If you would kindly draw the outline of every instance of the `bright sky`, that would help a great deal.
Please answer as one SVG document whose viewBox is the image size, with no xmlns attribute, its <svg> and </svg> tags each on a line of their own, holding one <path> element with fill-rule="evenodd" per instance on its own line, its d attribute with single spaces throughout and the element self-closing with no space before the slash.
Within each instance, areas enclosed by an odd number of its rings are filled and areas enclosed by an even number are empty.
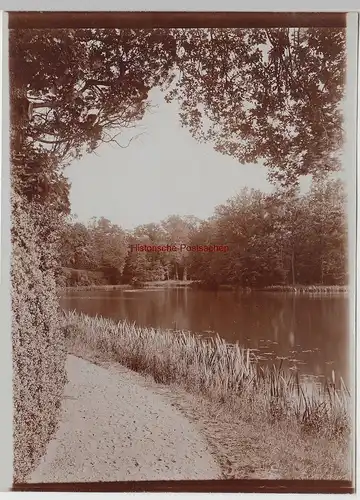
<svg viewBox="0 0 360 500">
<path fill-rule="evenodd" d="M 241 165 L 234 159 L 214 151 L 211 145 L 198 144 L 191 136 L 187 129 L 180 127 L 176 103 L 170 104 L 165 103 L 161 92 L 156 88 L 151 94 L 152 103 L 158 106 L 146 115 L 140 126 L 117 140 L 122 144 L 127 144 L 128 138 L 142 132 L 146 132 L 124 149 L 106 144 L 98 149 L 96 154 L 87 155 L 67 168 L 66 172 L 72 184 L 70 198 L 73 213 L 77 215 L 80 221 L 86 222 L 92 217 L 105 217 L 126 229 L 131 229 L 140 224 L 158 222 L 171 214 L 192 215 L 202 218 L 207 218 L 212 215 L 216 205 L 223 203 L 246 186 L 260 189 L 268 192 L 273 189 L 266 179 L 266 169 L 258 165 Z"/>
</svg>

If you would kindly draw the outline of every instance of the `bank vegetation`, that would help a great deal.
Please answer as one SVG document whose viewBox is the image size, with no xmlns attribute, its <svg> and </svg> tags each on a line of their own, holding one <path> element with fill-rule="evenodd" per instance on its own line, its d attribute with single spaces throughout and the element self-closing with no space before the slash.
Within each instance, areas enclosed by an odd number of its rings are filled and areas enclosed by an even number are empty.
<svg viewBox="0 0 360 500">
<path fill-rule="evenodd" d="M 91 317 L 73 312 L 65 313 L 65 328 L 70 351 L 80 356 L 89 352 L 105 361 L 117 362 L 137 372 L 152 376 L 155 382 L 181 388 L 201 401 L 203 405 L 216 405 L 219 416 L 234 422 L 234 430 L 243 421 L 252 428 L 265 428 L 267 436 L 259 436 L 253 445 L 261 449 L 261 439 L 268 440 L 272 433 L 285 443 L 289 460 L 295 460 L 290 454 L 295 453 L 299 471 L 289 470 L 290 464 L 283 464 L 284 468 L 280 474 L 282 478 L 317 478 L 348 479 L 350 474 L 350 427 L 351 414 L 350 393 L 342 380 L 332 379 L 321 385 L 307 385 L 298 375 L 287 371 L 281 365 L 265 368 L 258 363 L 255 355 L 237 344 L 231 345 L 220 338 L 202 339 L 188 332 L 142 328 L 124 321 L 116 322 L 100 317 Z M 308 449 L 308 456 L 298 457 L 303 449 Z M 240 444 L 233 443 L 234 453 L 239 449 Z"/>
</svg>

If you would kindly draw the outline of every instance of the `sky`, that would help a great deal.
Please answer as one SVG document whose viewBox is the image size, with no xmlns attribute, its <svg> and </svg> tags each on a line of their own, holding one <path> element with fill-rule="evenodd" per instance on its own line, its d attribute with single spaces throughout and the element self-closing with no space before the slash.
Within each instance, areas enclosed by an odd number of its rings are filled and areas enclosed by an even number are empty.
<svg viewBox="0 0 360 500">
<path fill-rule="evenodd" d="M 147 113 L 139 126 L 117 139 L 121 144 L 126 145 L 130 137 L 143 133 L 124 150 L 116 145 L 103 144 L 96 152 L 72 163 L 65 172 L 71 182 L 70 200 L 73 214 L 82 222 L 87 222 L 93 217 L 104 217 L 126 229 L 132 229 L 138 225 L 160 221 L 172 214 L 185 215 L 192 215 L 205 219 L 213 214 L 214 208 L 239 192 L 243 187 L 256 188 L 269 193 L 273 188 L 266 178 L 267 172 L 262 165 L 241 165 L 234 159 L 216 152 L 210 144 L 199 144 L 179 122 L 177 103 L 167 104 L 160 90 L 155 88 L 149 95 L 156 108 Z"/>
</svg>

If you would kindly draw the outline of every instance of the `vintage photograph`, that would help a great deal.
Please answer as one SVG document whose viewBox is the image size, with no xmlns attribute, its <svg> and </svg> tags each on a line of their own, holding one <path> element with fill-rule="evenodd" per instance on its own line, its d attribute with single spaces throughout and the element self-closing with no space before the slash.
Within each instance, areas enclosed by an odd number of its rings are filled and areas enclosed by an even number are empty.
<svg viewBox="0 0 360 500">
<path fill-rule="evenodd" d="M 133 14 L 9 13 L 9 58 L 11 169 L 11 244 L 14 484 L 126 482 L 221 480 L 331 480 L 351 483 L 353 476 L 353 371 L 351 337 L 349 242 L 349 194 L 356 165 L 345 158 L 346 125 L 344 115 L 348 69 L 347 16 L 248 14 L 217 17 Z"/>
</svg>

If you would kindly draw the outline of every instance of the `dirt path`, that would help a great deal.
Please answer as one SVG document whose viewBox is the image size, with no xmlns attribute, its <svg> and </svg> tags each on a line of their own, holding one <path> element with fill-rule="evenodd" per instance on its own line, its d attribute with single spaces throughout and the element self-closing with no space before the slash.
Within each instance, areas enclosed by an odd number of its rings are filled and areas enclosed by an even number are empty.
<svg viewBox="0 0 360 500">
<path fill-rule="evenodd" d="M 138 383 L 138 376 L 125 368 L 120 370 L 112 367 L 104 368 L 69 354 L 67 361 L 68 383 L 65 392 L 59 429 L 50 443 L 46 454 L 37 468 L 29 478 L 28 482 L 60 482 L 146 480 L 215 479 L 220 478 L 220 468 L 212 457 L 204 440 L 194 426 L 164 397 Z"/>
</svg>

